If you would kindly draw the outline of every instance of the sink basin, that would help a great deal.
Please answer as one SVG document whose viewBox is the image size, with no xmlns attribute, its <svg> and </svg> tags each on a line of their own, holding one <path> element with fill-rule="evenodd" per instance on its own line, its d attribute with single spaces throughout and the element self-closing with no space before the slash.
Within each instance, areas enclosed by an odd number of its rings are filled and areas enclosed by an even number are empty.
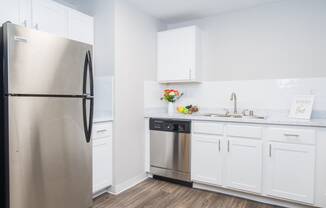
<svg viewBox="0 0 326 208">
<path fill-rule="evenodd" d="M 262 116 L 252 115 L 254 116 L 245 116 L 241 114 L 224 114 L 212 113 L 209 113 L 205 114 L 198 114 L 197 116 L 213 117 L 230 118 L 235 118 L 252 119 L 266 119 L 266 117 Z"/>
<path fill-rule="evenodd" d="M 208 113 L 206 114 L 198 114 L 198 116 L 213 117 L 230 117 L 230 115 L 226 114 L 220 114 L 212 113 Z"/>
<path fill-rule="evenodd" d="M 243 118 L 250 119 L 266 119 L 266 117 L 264 116 L 252 115 L 254 116 L 243 116 Z"/>
</svg>

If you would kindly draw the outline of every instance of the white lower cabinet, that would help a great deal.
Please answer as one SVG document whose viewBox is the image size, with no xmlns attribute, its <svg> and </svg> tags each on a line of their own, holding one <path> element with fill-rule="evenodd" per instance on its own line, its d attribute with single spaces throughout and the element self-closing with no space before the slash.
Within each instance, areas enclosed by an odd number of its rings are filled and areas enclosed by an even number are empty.
<svg viewBox="0 0 326 208">
<path fill-rule="evenodd" d="M 314 200 L 315 166 L 315 147 L 307 145 L 279 143 L 272 142 L 268 144 L 269 152 L 269 158 L 266 160 L 267 164 L 266 178 L 267 176 L 267 194 L 272 196 L 313 204 Z"/>
<path fill-rule="evenodd" d="M 262 141 L 252 139 L 242 138 L 227 138 L 227 155 L 225 163 L 225 172 L 226 170 L 225 179 L 225 185 L 228 187 L 247 191 L 256 193 L 260 193 L 262 188 Z"/>
<path fill-rule="evenodd" d="M 107 188 L 112 185 L 112 122 L 106 122 L 104 123 L 95 123 L 93 130 L 93 164 L 93 193 L 96 194 Z"/>
<path fill-rule="evenodd" d="M 223 139 L 223 136 L 200 135 L 196 134 L 198 135 L 193 135 L 192 140 L 192 155 L 191 174 L 192 180 L 209 184 L 216 185 L 222 185 L 222 164 L 221 143 L 221 139 Z"/>
<path fill-rule="evenodd" d="M 324 203 L 324 188 L 317 185 L 323 181 L 320 171 L 318 172 L 316 164 L 319 164 L 318 170 L 326 170 L 326 164 L 321 164 L 321 149 L 325 150 L 325 147 L 318 146 L 318 152 L 316 149 L 317 140 L 325 139 L 323 135 L 321 139 L 314 128 L 298 127 L 278 127 L 258 125 L 234 124 L 230 124 L 218 122 L 193 121 L 192 146 L 192 167 L 191 171 L 192 179 L 195 183 L 199 183 L 247 192 L 262 196 L 266 196 L 283 201 L 293 202 L 301 204 L 319 206 Z"/>
</svg>

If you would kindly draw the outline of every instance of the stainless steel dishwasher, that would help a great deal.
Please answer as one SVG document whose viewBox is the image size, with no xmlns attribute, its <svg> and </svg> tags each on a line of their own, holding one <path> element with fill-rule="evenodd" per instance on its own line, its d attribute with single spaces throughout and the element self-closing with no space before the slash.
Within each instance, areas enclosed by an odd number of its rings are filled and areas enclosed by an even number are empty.
<svg viewBox="0 0 326 208">
<path fill-rule="evenodd" d="M 190 182 L 190 164 L 191 136 L 191 121 L 185 120 L 178 120 L 162 119 L 150 118 L 150 169 L 151 173 L 155 176 L 161 176 L 167 178 L 174 179 L 187 182 Z"/>
</svg>

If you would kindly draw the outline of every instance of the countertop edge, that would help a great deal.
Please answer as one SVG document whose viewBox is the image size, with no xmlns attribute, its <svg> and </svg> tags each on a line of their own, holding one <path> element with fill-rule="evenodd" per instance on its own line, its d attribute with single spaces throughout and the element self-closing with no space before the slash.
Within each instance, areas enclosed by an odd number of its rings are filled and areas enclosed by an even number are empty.
<svg viewBox="0 0 326 208">
<path fill-rule="evenodd" d="M 305 121 L 301 121 L 295 120 L 297 121 L 286 120 L 288 121 L 280 120 L 272 120 L 274 119 L 268 120 L 248 119 L 244 120 L 240 120 L 236 118 L 210 118 L 199 116 L 191 116 L 175 115 L 171 116 L 159 114 L 151 114 L 147 115 L 148 114 L 144 115 L 144 118 L 153 118 L 174 119 L 182 119 L 186 120 L 203 121 L 214 121 L 218 122 L 237 123 L 257 124 L 264 125 L 276 125 L 297 126 L 307 127 L 322 128 L 326 128 L 326 120 L 320 121 L 311 121 L 313 120 Z"/>
<path fill-rule="evenodd" d="M 115 120 L 111 117 L 106 117 L 108 118 L 95 118 L 93 119 L 93 123 L 99 123 L 108 122 L 112 122 Z"/>
</svg>

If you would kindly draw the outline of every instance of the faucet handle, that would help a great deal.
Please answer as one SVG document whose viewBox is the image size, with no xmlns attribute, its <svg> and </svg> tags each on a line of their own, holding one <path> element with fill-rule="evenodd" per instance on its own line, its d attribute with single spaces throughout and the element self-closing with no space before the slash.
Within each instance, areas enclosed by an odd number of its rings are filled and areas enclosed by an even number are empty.
<svg viewBox="0 0 326 208">
<path fill-rule="evenodd" d="M 244 116 L 248 116 L 250 113 L 249 109 L 244 109 L 242 112 L 243 117 Z"/>
<path fill-rule="evenodd" d="M 230 113 L 230 112 L 227 108 L 223 108 L 224 112 L 225 110 L 225 115 L 229 115 Z"/>
</svg>

